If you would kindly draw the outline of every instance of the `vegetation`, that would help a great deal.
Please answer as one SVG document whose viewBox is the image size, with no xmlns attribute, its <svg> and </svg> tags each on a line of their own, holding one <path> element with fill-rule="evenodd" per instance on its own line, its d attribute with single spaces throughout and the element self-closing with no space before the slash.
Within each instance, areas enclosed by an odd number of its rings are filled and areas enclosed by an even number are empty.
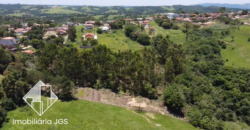
<svg viewBox="0 0 250 130">
<path fill-rule="evenodd" d="M 185 128 L 185 130 L 195 130 L 197 129 L 185 122 L 170 116 L 159 115 L 157 114 L 151 114 L 155 117 L 153 119 L 142 113 L 137 113 L 131 110 L 128 110 L 124 108 L 108 105 L 86 101 L 76 100 L 77 101 L 64 102 L 60 101 L 56 101 L 51 108 L 42 115 L 42 117 L 38 116 L 31 108 L 27 106 L 19 108 L 13 111 L 9 112 L 7 117 L 11 122 L 5 123 L 2 128 L 4 130 L 12 130 L 21 129 L 30 130 L 37 129 L 38 126 L 41 129 L 56 129 L 60 130 L 71 129 L 114 129 L 119 130 L 136 129 L 153 130 L 151 129 L 158 130 L 164 130 L 181 129 Z M 16 119 L 23 120 L 32 118 L 39 118 L 43 119 L 47 118 L 53 121 L 53 124 L 56 119 L 63 119 L 68 118 L 68 125 L 56 125 L 52 124 L 52 125 L 47 124 L 43 125 L 18 125 L 12 124 L 12 119 Z M 141 116 L 146 116 L 146 120 L 144 117 Z M 155 126 L 158 124 L 159 126 Z M 149 120 L 150 122 L 146 121 Z"/>
<path fill-rule="evenodd" d="M 169 117 L 154 115 L 158 118 L 147 121 L 159 122 L 162 127 L 145 123 L 143 113 L 137 113 L 134 117 L 139 125 L 119 123 L 130 121 L 127 115 L 122 118 L 118 118 L 113 115 L 127 114 L 131 111 L 116 107 L 87 102 L 74 100 L 74 95 L 75 86 L 92 87 L 96 89 L 110 89 L 115 92 L 121 91 L 132 96 L 142 96 L 151 99 L 164 99 L 160 101 L 172 112 L 179 116 L 185 116 L 191 125 L 207 130 L 218 130 L 230 128 L 229 122 L 238 127 L 247 128 L 250 124 L 250 94 L 249 79 L 250 75 L 248 53 L 250 49 L 248 40 L 250 27 L 243 25 L 241 21 L 222 16 L 212 26 L 194 25 L 189 22 L 178 23 L 175 18 L 171 20 L 164 16 L 157 16 L 155 20 L 150 23 L 156 32 L 148 34 L 149 29 L 139 25 L 137 20 L 133 24 L 125 21 L 124 18 L 135 18 L 140 17 L 144 18 L 166 10 L 166 8 L 152 7 L 135 7 L 127 9 L 123 7 L 101 7 L 87 6 L 81 7 L 72 6 L 62 8 L 76 12 L 69 15 L 65 13 L 49 14 L 34 11 L 34 16 L 43 16 L 44 20 L 38 19 L 26 19 L 29 27 L 33 26 L 31 31 L 23 35 L 28 37 L 19 40 L 25 45 L 32 45 L 36 52 L 35 56 L 21 53 L 19 45 L 17 53 L 12 53 L 4 46 L 0 48 L 0 72 L 3 76 L 0 87 L 0 122 L 6 121 L 7 112 L 10 117 L 24 118 L 33 114 L 21 98 L 38 80 L 53 84 L 56 94 L 61 100 L 70 102 L 57 102 L 59 105 L 55 112 L 64 118 L 70 114 L 70 119 L 79 121 L 71 126 L 65 126 L 69 129 L 81 128 L 82 120 L 91 119 L 88 114 L 95 116 L 102 114 L 110 116 L 85 122 L 85 125 L 91 129 L 105 128 L 148 129 L 180 129 L 179 124 L 170 128 L 165 121 Z M 63 36 L 49 36 L 44 41 L 43 36 L 45 28 L 54 27 L 65 22 L 65 19 L 75 23 L 79 22 L 83 23 L 88 20 L 96 20 L 95 29 L 85 31 L 84 26 L 69 26 L 67 44 L 63 45 L 64 40 Z M 22 27 L 21 22 L 11 15 L 0 18 L 2 24 L 8 24 L 16 28 Z M 8 15 L 14 9 L 22 13 L 31 8 L 20 5 L 9 5 L 6 7 L 0 6 L 1 9 L 10 8 L 1 12 Z M 105 33 L 98 29 L 102 21 L 106 21 L 111 16 L 116 16 L 115 21 L 110 21 L 111 31 Z M 0 37 L 15 36 L 14 31 L 8 31 L 6 27 L 0 27 Z M 84 33 L 98 33 L 98 40 L 85 40 L 81 39 Z M 175 5 L 175 12 L 184 13 L 190 6 Z M 3 129 L 18 127 L 5 122 Z M 106 126 L 106 121 L 113 122 L 114 118 L 119 125 L 115 124 Z M 36 6 L 37 10 L 52 9 L 45 6 Z M 219 12 L 225 12 L 227 8 L 215 8 Z M 83 49 L 79 46 L 93 46 L 93 49 Z M 216 7 L 205 7 L 198 10 L 210 10 Z M 201 14 L 192 10 L 194 13 L 208 17 L 207 13 Z M 103 15 L 100 19 L 94 19 L 95 15 Z M 38 23 L 43 26 L 34 27 L 32 23 Z M 81 107 L 80 103 L 87 104 L 88 108 Z M 82 116 L 78 113 L 87 112 L 87 116 Z M 77 105 L 69 110 L 67 105 Z M 56 116 L 52 114 L 47 116 L 55 119 Z M 43 97 L 49 94 L 45 89 Z M 51 125 L 44 129 L 54 129 Z M 92 122 L 100 126 L 90 125 Z M 201 19 L 201 24 L 207 21 Z M 93 110 L 98 115 L 92 115 Z M 186 129 L 194 127 L 186 126 Z M 89 12 L 87 16 L 84 12 Z M 22 129 L 27 129 L 25 125 Z M 79 95 L 84 94 L 80 91 Z"/>
</svg>

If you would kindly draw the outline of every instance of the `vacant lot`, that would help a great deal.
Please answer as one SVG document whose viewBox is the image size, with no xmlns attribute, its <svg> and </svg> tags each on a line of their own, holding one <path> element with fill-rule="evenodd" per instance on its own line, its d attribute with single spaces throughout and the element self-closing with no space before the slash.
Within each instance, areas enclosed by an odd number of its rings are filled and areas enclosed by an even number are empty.
<svg viewBox="0 0 250 130">
<path fill-rule="evenodd" d="M 156 24 L 154 21 L 151 21 L 150 24 L 150 26 L 155 28 L 155 31 L 154 35 L 161 34 L 165 36 L 168 35 L 170 36 L 170 41 L 171 39 L 174 43 L 181 44 L 185 43 L 185 38 L 186 34 L 183 33 L 182 30 L 165 29 L 164 29 Z"/>
<path fill-rule="evenodd" d="M 250 68 L 250 52 L 249 54 L 250 48 L 250 42 L 248 42 L 248 38 L 250 37 L 250 26 L 244 25 L 245 26 L 241 26 L 239 30 L 238 29 L 230 30 L 230 36 L 229 36 L 224 39 L 226 42 L 228 44 L 226 49 L 222 49 L 222 55 L 226 66 L 230 66 L 240 68 Z"/>
<path fill-rule="evenodd" d="M 181 120 L 168 116 L 161 115 L 149 113 L 138 113 L 134 111 L 119 107 L 97 103 L 87 101 L 79 100 L 75 100 L 68 102 L 56 101 L 42 116 L 38 116 L 31 108 L 27 106 L 22 108 L 17 109 L 8 113 L 8 117 L 10 122 L 3 124 L 3 130 L 33 130 L 38 128 L 44 130 L 54 129 L 61 130 L 83 129 L 90 130 L 97 130 L 101 129 L 108 130 L 197 130 L 193 126 Z M 56 125 L 52 124 L 36 125 L 17 125 L 12 123 L 13 119 L 18 120 L 30 120 L 33 118 L 41 119 L 45 120 L 45 119 L 54 121 L 57 119 L 68 119 L 68 125 Z"/>
<path fill-rule="evenodd" d="M 119 51 L 119 50 L 121 51 L 130 50 L 134 51 L 142 49 L 145 46 L 140 45 L 139 43 L 128 38 L 127 38 L 122 30 L 116 30 L 116 33 L 111 33 L 105 34 L 107 33 L 99 34 L 98 37 L 98 42 L 99 44 L 103 44 L 110 48 L 114 51 Z"/>
<path fill-rule="evenodd" d="M 121 51 L 130 50 L 134 51 L 142 49 L 145 46 L 140 45 L 138 42 L 134 41 L 133 41 L 125 36 L 124 32 L 121 30 L 116 30 L 116 33 L 110 32 L 109 33 L 97 34 L 98 38 L 98 44 L 106 45 L 109 48 L 114 51 Z M 92 33 L 96 34 L 96 31 L 97 27 L 91 30 L 86 30 L 85 28 L 84 32 L 81 32 L 81 28 L 84 28 L 84 26 L 78 26 L 76 27 L 77 35 L 76 42 L 70 42 L 68 39 L 67 44 L 71 44 L 80 50 L 84 50 L 79 48 L 80 47 L 81 43 L 81 38 L 83 34 L 88 33 Z"/>
</svg>

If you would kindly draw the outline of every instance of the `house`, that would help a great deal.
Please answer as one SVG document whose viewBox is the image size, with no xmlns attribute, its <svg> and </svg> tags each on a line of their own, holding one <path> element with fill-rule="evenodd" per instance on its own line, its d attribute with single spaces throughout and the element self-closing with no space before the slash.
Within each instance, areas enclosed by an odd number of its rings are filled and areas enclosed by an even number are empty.
<svg viewBox="0 0 250 130">
<path fill-rule="evenodd" d="M 93 39 L 97 40 L 97 35 L 96 35 L 92 33 L 87 33 L 85 34 L 81 37 L 85 40 L 88 40 Z"/>
<path fill-rule="evenodd" d="M 68 31 L 62 30 L 58 30 L 57 32 L 61 35 L 65 35 L 67 32 Z"/>
<path fill-rule="evenodd" d="M 173 13 L 166 13 L 166 16 L 170 19 L 174 18 L 178 18 L 179 16 L 179 14 Z"/>
<path fill-rule="evenodd" d="M 19 35 L 23 35 L 23 34 L 25 30 L 24 28 L 19 28 L 15 30 L 14 31 L 16 35 Z"/>
<path fill-rule="evenodd" d="M 144 19 L 142 18 L 137 18 L 137 20 L 142 21 Z"/>
<path fill-rule="evenodd" d="M 22 51 L 22 53 L 25 53 L 33 55 L 35 52 L 31 50 L 24 50 L 26 51 Z"/>
<path fill-rule="evenodd" d="M 18 43 L 18 42 L 16 38 L 12 37 L 6 37 L 0 40 L 0 45 L 1 45 L 8 47 L 14 47 L 19 44 Z"/>
<path fill-rule="evenodd" d="M 93 24 L 86 24 L 84 25 L 87 30 L 93 29 Z"/>
<path fill-rule="evenodd" d="M 95 24 L 95 21 L 86 21 L 85 24 Z"/>
<path fill-rule="evenodd" d="M 34 23 L 33 26 L 41 26 L 41 24 Z"/>
<path fill-rule="evenodd" d="M 103 26 L 105 27 L 101 27 L 102 31 L 108 32 L 109 31 L 109 27 Z"/>
<path fill-rule="evenodd" d="M 151 21 L 155 20 L 154 19 L 153 17 L 147 17 L 146 20 Z"/>
<path fill-rule="evenodd" d="M 124 19 L 125 21 L 130 23 L 131 22 L 135 20 L 131 19 Z"/>
<path fill-rule="evenodd" d="M 19 28 L 15 30 L 14 31 L 16 35 L 22 35 L 27 32 L 31 30 L 31 28 L 29 27 L 25 28 Z"/>
<path fill-rule="evenodd" d="M 106 24 L 103 25 L 106 27 L 110 27 L 110 25 L 106 23 Z"/>
<path fill-rule="evenodd" d="M 141 21 L 139 22 L 140 24 L 145 26 L 150 24 L 150 21 L 146 20 L 145 21 Z"/>
</svg>

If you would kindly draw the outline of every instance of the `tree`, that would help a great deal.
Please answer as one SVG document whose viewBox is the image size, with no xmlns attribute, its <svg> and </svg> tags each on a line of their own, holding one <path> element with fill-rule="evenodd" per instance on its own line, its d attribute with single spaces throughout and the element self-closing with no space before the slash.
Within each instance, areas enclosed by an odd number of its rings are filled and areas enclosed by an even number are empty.
<svg viewBox="0 0 250 130">
<path fill-rule="evenodd" d="M 99 34 L 102 34 L 102 29 L 98 28 L 96 32 Z"/>
<path fill-rule="evenodd" d="M 98 41 L 95 39 L 94 39 L 90 40 L 91 47 L 92 46 L 98 45 Z"/>
<path fill-rule="evenodd" d="M 33 39 L 30 41 L 30 43 L 33 47 L 37 49 L 42 48 L 43 48 L 45 44 L 43 40 Z"/>
<path fill-rule="evenodd" d="M 163 22 L 161 26 L 165 29 L 169 29 L 173 26 L 170 25 L 172 25 L 170 21 L 166 21 L 164 22 Z"/>
<path fill-rule="evenodd" d="M 0 127 L 2 124 L 2 122 L 3 124 L 7 115 L 7 111 L 2 107 L 0 105 Z"/>
<path fill-rule="evenodd" d="M 138 37 L 137 42 L 138 42 L 143 45 L 150 45 L 150 37 L 145 33 L 141 33 Z"/>
<path fill-rule="evenodd" d="M 77 36 L 76 34 L 76 30 L 74 26 L 69 26 L 68 31 L 67 29 L 68 37 L 71 41 L 72 42 L 74 42 Z"/>
<path fill-rule="evenodd" d="M 181 112 L 182 109 L 185 105 L 185 97 L 180 90 L 179 86 L 178 86 L 175 84 L 169 84 L 165 89 L 163 94 L 164 96 L 164 102 L 167 107 L 171 110 L 175 112 Z"/>
<path fill-rule="evenodd" d="M 219 12 L 221 13 L 225 13 L 226 9 L 226 7 L 220 7 Z"/>
<path fill-rule="evenodd" d="M 183 25 L 184 30 L 185 28 L 186 38 L 186 42 L 188 39 L 189 34 L 193 27 L 192 23 L 188 22 L 185 22 Z"/>
<path fill-rule="evenodd" d="M 172 83 L 174 80 L 175 76 L 175 72 L 173 62 L 172 63 L 171 59 L 168 59 L 165 66 L 165 79 L 168 83 Z"/>
<path fill-rule="evenodd" d="M 82 40 L 82 46 L 88 46 L 88 43 L 90 43 L 86 40 Z"/>
<path fill-rule="evenodd" d="M 248 10 L 243 10 L 242 13 L 242 15 L 247 15 L 248 14 Z"/>
<path fill-rule="evenodd" d="M 96 19 L 95 24 L 99 26 L 101 25 L 101 22 L 98 20 L 97 21 Z"/>
<path fill-rule="evenodd" d="M 125 34 L 128 38 L 132 32 L 138 28 L 134 25 L 132 24 L 127 24 L 125 27 Z"/>
<path fill-rule="evenodd" d="M 67 77 L 63 76 L 60 80 L 59 89 L 63 90 L 59 93 L 59 98 L 66 100 L 69 99 L 73 98 L 73 92 L 72 94 L 73 90 L 74 85 L 75 86 L 73 82 L 68 79 Z"/>
<path fill-rule="evenodd" d="M 0 48 L 0 73 L 1 75 L 9 64 L 10 63 L 15 61 L 14 55 L 8 50 L 6 49 Z"/>
</svg>

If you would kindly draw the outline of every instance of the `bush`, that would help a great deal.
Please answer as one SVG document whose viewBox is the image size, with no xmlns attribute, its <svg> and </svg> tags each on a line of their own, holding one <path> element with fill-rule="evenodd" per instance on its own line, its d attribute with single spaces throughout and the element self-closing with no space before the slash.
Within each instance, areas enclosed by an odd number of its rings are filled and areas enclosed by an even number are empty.
<svg viewBox="0 0 250 130">
<path fill-rule="evenodd" d="M 178 25 L 174 24 L 172 28 L 174 30 L 178 30 L 180 27 Z"/>
<path fill-rule="evenodd" d="M 248 42 L 250 42 L 250 36 L 248 39 Z"/>
<path fill-rule="evenodd" d="M 98 34 L 102 34 L 102 29 L 98 28 L 97 31 Z"/>
</svg>

